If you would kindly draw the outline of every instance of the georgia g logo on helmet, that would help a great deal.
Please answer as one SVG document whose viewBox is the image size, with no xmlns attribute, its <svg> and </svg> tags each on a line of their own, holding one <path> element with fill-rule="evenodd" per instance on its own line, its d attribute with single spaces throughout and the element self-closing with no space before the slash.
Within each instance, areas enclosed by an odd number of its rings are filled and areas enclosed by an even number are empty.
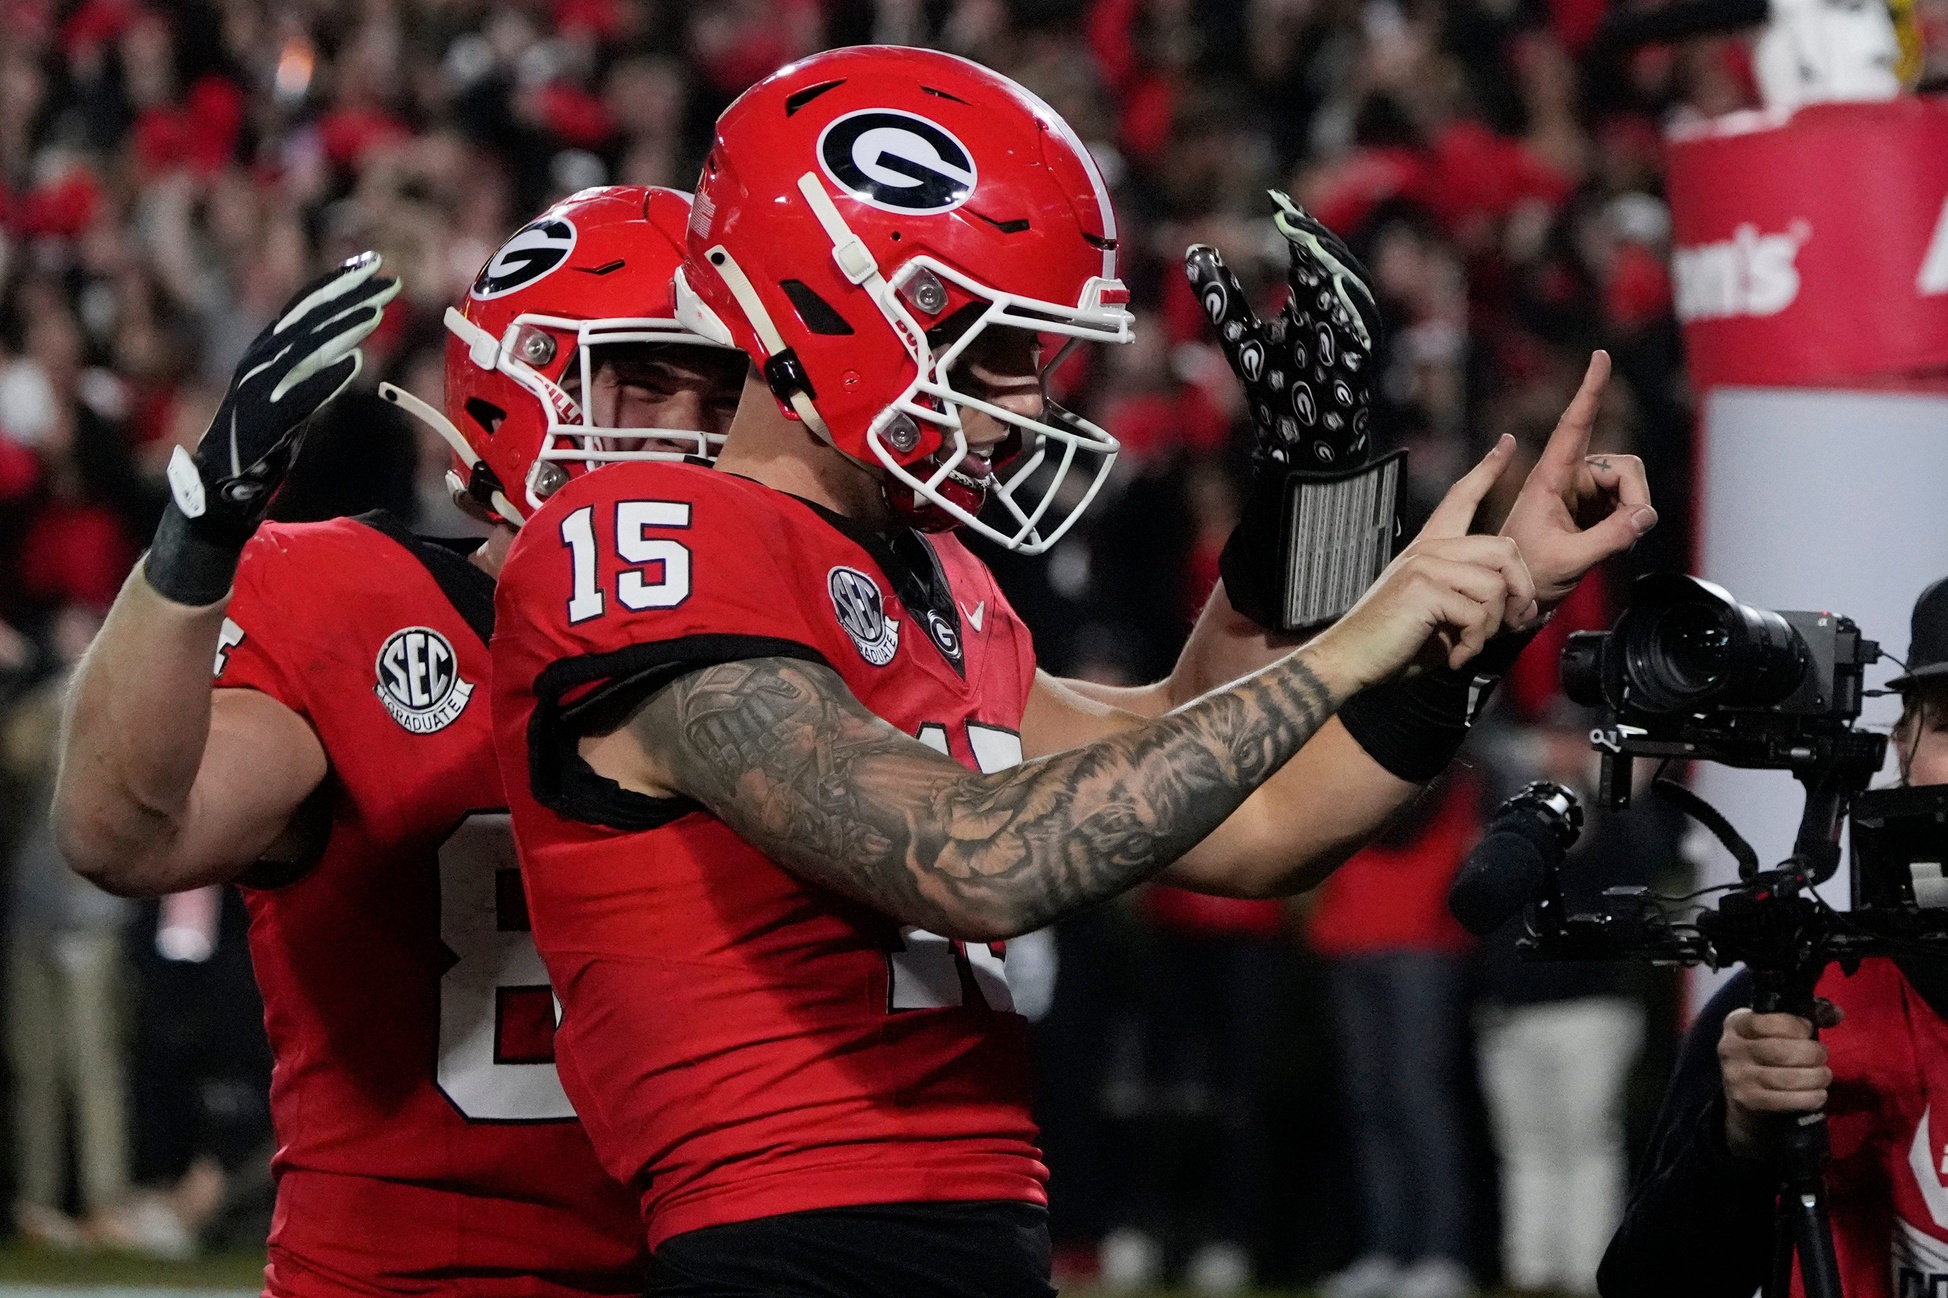
<svg viewBox="0 0 1948 1298">
<path fill-rule="evenodd" d="M 824 129 L 817 144 L 820 163 L 827 174 L 845 190 L 869 204 L 889 211 L 917 214 L 945 213 L 961 205 L 972 192 L 978 175 L 971 154 L 959 140 L 939 125 L 916 115 L 888 109 L 865 109 L 841 116 Z"/>
<path fill-rule="evenodd" d="M 561 217 L 544 217 L 518 230 L 485 265 L 470 291 L 470 296 L 477 300 L 487 300 L 501 296 L 532 284 L 563 265 L 576 244 L 577 232 L 573 223 Z"/>
</svg>

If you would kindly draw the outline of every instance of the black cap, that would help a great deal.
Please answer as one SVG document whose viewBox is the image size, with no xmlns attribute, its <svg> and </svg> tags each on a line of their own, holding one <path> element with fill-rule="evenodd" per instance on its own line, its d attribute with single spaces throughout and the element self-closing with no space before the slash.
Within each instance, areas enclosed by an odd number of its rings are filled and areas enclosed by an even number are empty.
<svg viewBox="0 0 1948 1298">
<path fill-rule="evenodd" d="M 1928 587 L 1918 599 L 1913 610 L 1905 674 L 1887 682 L 1891 688 L 1902 689 L 1921 682 L 1948 678 L 1948 577 Z"/>
</svg>

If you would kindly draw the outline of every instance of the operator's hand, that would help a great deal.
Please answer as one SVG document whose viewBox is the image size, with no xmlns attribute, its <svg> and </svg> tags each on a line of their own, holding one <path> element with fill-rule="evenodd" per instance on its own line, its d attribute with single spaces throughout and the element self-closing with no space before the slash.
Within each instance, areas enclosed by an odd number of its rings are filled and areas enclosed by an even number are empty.
<svg viewBox="0 0 1948 1298">
<path fill-rule="evenodd" d="M 1728 1148 L 1737 1156 L 1756 1160 L 1768 1151 L 1774 1120 L 1767 1115 L 1815 1112 L 1825 1105 L 1832 1076 L 1826 1047 L 1813 1036 L 1813 1024 L 1803 1017 L 1784 1013 L 1759 1014 L 1742 1007 L 1727 1016 L 1718 1048 L 1726 1105 L 1726 1135 Z M 1823 1000 L 1816 1002 L 1821 1027 L 1836 1026 L 1843 1018 L 1838 1008 Z"/>
<path fill-rule="evenodd" d="M 1505 434 L 1483 460 L 1452 486 L 1414 540 L 1398 555 L 1346 616 L 1320 637 L 1349 653 L 1349 665 L 1364 687 L 1396 674 L 1432 645 L 1449 667 L 1458 668 L 1474 658 L 1505 623 L 1534 614 L 1535 587 L 1516 542 L 1504 536 L 1470 535 L 1468 531 L 1479 506 L 1512 459 L 1516 442 Z"/>
<path fill-rule="evenodd" d="M 381 322 L 384 307 L 400 290 L 397 279 L 378 276 L 380 256 L 366 251 L 299 290 L 270 325 L 251 343 L 239 364 L 223 401 L 193 454 L 178 448 L 169 463 L 168 476 L 174 502 L 206 541 L 240 547 L 260 523 L 291 464 L 308 419 L 352 382 L 363 362 L 358 346 Z"/>
<path fill-rule="evenodd" d="M 1628 550 L 1656 524 L 1642 461 L 1634 455 L 1588 455 L 1588 447 L 1600 399 L 1610 373 L 1610 357 L 1601 350 L 1594 352 L 1579 390 L 1562 416 L 1504 523 L 1501 534 L 1517 542 L 1535 581 L 1538 616 L 1550 611 L 1572 592 L 1584 574 L 1604 560 Z M 1519 628 L 1532 619 L 1517 619 L 1511 624 Z"/>
</svg>

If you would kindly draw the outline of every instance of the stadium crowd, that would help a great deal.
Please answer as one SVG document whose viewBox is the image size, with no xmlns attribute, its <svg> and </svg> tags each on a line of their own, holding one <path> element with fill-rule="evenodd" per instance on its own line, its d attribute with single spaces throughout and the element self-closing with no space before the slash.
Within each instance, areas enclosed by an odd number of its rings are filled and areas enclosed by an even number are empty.
<svg viewBox="0 0 1948 1298">
<path fill-rule="evenodd" d="M 201 435 L 241 350 L 291 291 L 322 267 L 370 246 L 404 282 L 355 390 L 320 419 L 277 514 L 306 519 L 384 506 L 433 534 L 470 526 L 445 497 L 446 452 L 370 392 L 385 377 L 439 404 L 442 313 L 508 232 L 552 198 L 607 181 L 690 187 L 716 114 L 746 85 L 798 55 L 855 41 L 927 44 L 989 63 L 1037 91 L 1077 127 L 1112 184 L 1139 324 L 1135 344 L 1063 370 L 1064 399 L 1111 429 L 1125 447 L 1108 500 L 1045 560 L 990 555 L 1053 671 L 1127 683 L 1163 674 L 1211 583 L 1235 513 L 1243 410 L 1179 266 L 1186 245 L 1211 242 L 1270 304 L 1284 286 L 1265 188 L 1285 188 L 1346 237 L 1375 273 L 1392 331 L 1376 414 L 1382 439 L 1411 448 L 1409 529 L 1463 465 L 1507 431 L 1533 456 L 1597 345 L 1617 359 L 1596 443 L 1644 456 L 1663 523 L 1629 558 L 1635 571 L 1688 562 L 1691 415 L 1672 310 L 1659 160 L 1662 127 L 1753 102 L 1746 42 L 1722 36 L 1619 55 L 1597 38 L 1606 0 L 312 0 L 17 1 L 0 27 L 0 686 L 12 1105 L 9 1177 L 18 1229 L 56 1246 L 98 1242 L 181 1255 L 212 1239 L 261 1240 L 268 1069 L 235 898 L 214 890 L 139 906 L 107 899 L 65 871 L 44 815 L 61 682 L 156 524 L 167 453 Z M 1588 1290 L 1622 1190 L 1621 1097 L 1645 1026 L 1643 986 L 1518 968 L 1502 943 L 1472 949 L 1441 903 L 1486 806 L 1530 777 L 1582 777 L 1579 720 L 1555 694 L 1552 651 L 1567 630 L 1602 623 L 1624 570 L 1588 587 L 1527 656 L 1459 777 L 1303 905 L 1214 901 L 1163 888 L 1061 925 L 1038 968 L 1042 1091 L 1056 1232 L 1068 1274 L 1131 1287 L 1174 1272 L 1206 1292 L 1332 1273 L 1339 1298 L 1447 1298 L 1499 1273 L 1523 1289 Z M 1593 835 L 1625 868 L 1678 869 L 1673 833 L 1621 846 Z"/>
</svg>

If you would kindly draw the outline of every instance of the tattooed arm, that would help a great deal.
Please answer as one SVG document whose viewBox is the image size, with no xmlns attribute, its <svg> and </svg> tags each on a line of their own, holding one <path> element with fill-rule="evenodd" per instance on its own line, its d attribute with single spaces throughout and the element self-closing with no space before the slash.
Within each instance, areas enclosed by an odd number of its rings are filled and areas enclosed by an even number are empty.
<svg viewBox="0 0 1948 1298">
<path fill-rule="evenodd" d="M 1312 737 L 1346 697 L 1400 669 L 1437 639 L 1455 667 L 1471 658 L 1499 627 L 1506 607 L 1529 596 L 1500 564 L 1410 548 L 1339 623 L 1279 661 L 1151 720 L 1117 713 L 1089 741 L 995 774 L 978 774 L 888 725 L 858 703 L 831 669 L 793 659 L 765 658 L 700 668 L 651 696 L 617 731 L 581 740 L 581 753 L 596 771 L 639 793 L 692 797 L 779 864 L 930 931 L 971 940 L 993 940 L 1035 929 L 1079 905 L 1114 895 L 1159 872 L 1207 838 Z M 1457 485 L 1467 518 L 1494 475 L 1486 468 Z"/>
<path fill-rule="evenodd" d="M 1161 872 L 1161 881 L 1213 895 L 1255 898 L 1288 896 L 1314 887 L 1383 828 L 1421 788 L 1379 767 L 1337 719 L 1329 719 L 1297 753 L 1203 840 Z M 1022 728 L 1025 750 L 1033 751 L 1047 733 L 1110 735 L 1144 724 L 1144 716 L 1106 704 L 1075 689 L 1069 682 L 1044 675 L 1038 678 Z"/>
<path fill-rule="evenodd" d="M 1167 881 L 1209 894 L 1246 897 L 1284 896 L 1311 888 L 1375 835 L 1420 788 L 1382 767 L 1335 718 L 1324 726 L 1209 835 L 1170 867 Z M 1152 690 L 1119 691 L 1038 675 L 1022 724 L 1023 749 L 1032 756 L 1127 731 L 1170 706 L 1168 691 L 1183 677 L 1181 672 Z M 1421 563 L 1450 574 L 1445 581 L 1470 573 L 1503 591 L 1510 611 L 1529 607 L 1533 588 L 1514 542 L 1494 536 L 1439 536 L 1442 520 L 1439 511 L 1429 525 L 1435 536 L 1423 532 L 1381 580 Z M 1489 484 L 1513 445 L 1505 442 L 1475 471 L 1481 485 Z M 1340 632 L 1336 626 L 1311 642 L 1319 645 Z M 1211 624 L 1214 611 L 1208 607 L 1200 626 Z"/>
<path fill-rule="evenodd" d="M 997 940 L 1038 928 L 1077 906 L 1121 892 L 1160 870 L 1201 840 L 1310 737 L 1359 682 L 1327 654 L 1300 653 L 1164 717 L 1096 743 L 990 775 L 976 773 L 877 719 L 825 666 L 774 657 L 700 669 L 653 696 L 624 727 L 636 748 L 657 769 L 656 785 L 697 799 L 758 848 L 787 868 L 931 931 L 972 940 Z"/>
</svg>

